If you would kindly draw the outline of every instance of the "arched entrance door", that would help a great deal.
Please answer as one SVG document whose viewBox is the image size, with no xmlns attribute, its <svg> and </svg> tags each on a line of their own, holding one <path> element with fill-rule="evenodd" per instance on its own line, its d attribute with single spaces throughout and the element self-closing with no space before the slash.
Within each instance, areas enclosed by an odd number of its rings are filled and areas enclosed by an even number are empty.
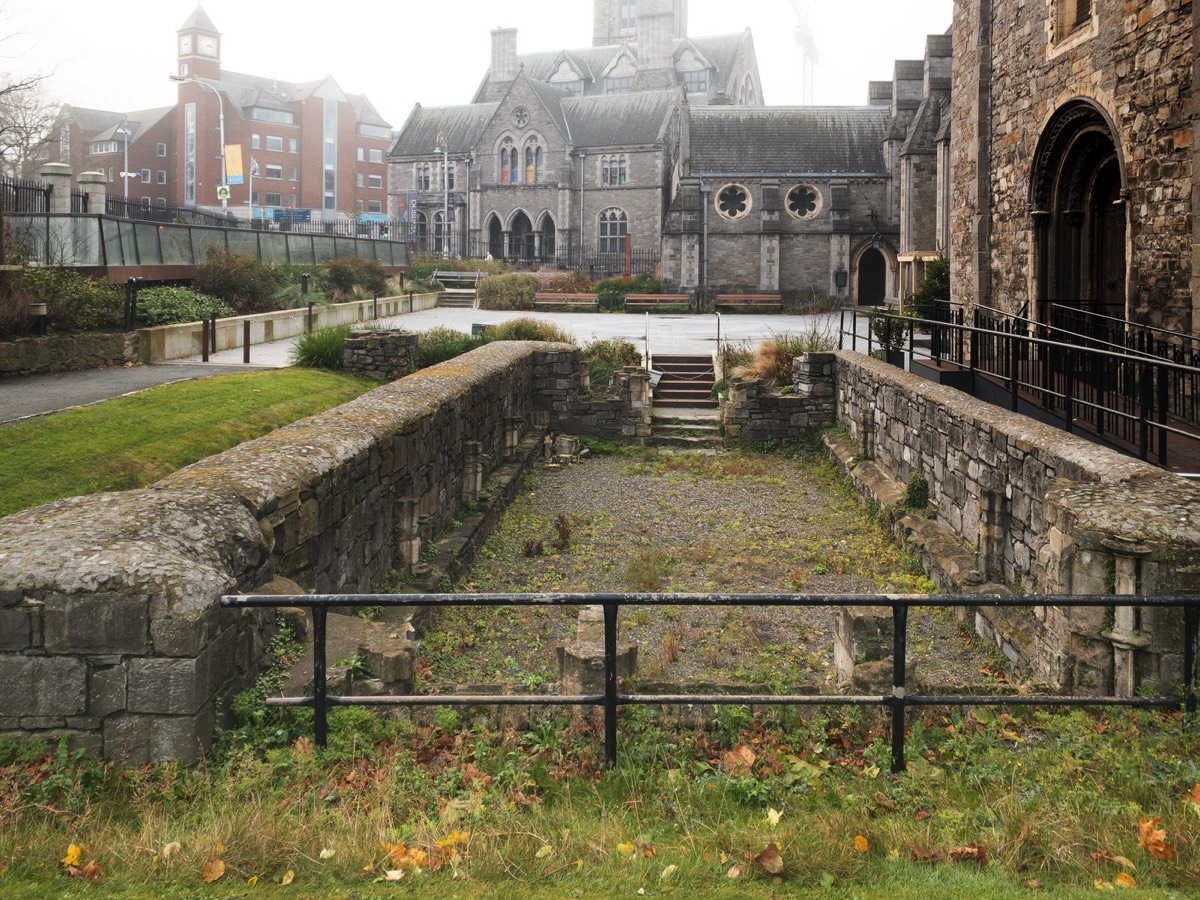
<svg viewBox="0 0 1200 900">
<path fill-rule="evenodd" d="M 504 257 L 503 232 L 502 226 L 498 218 L 494 215 L 489 218 L 488 233 L 488 251 L 495 260 Z"/>
<path fill-rule="evenodd" d="M 1048 320 L 1048 303 L 1084 309 L 1119 318 L 1126 318 L 1126 209 L 1123 200 L 1124 178 L 1113 133 L 1104 115 L 1088 102 L 1077 102 L 1067 106 L 1053 118 L 1042 136 L 1034 161 L 1031 199 L 1034 212 L 1036 235 L 1036 295 L 1042 320 Z"/>
<path fill-rule="evenodd" d="M 556 230 L 553 218 L 547 213 L 542 220 L 540 230 L 540 257 L 544 260 L 553 259 L 555 254 L 555 242 Z"/>
<path fill-rule="evenodd" d="M 518 212 L 512 221 L 511 232 L 511 255 L 519 259 L 530 260 L 534 258 L 534 249 L 533 227 L 525 212 Z"/>
<path fill-rule="evenodd" d="M 857 301 L 859 306 L 878 306 L 883 304 L 886 298 L 887 282 L 887 267 L 885 258 L 880 250 L 870 247 L 859 258 L 857 277 Z"/>
</svg>

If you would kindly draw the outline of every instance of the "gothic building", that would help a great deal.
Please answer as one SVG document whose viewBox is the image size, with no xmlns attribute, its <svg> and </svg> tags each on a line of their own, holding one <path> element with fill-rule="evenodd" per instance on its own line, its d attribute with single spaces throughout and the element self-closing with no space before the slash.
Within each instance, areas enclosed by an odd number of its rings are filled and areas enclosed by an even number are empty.
<svg viewBox="0 0 1200 900">
<path fill-rule="evenodd" d="M 1197 32 L 1190 0 L 1129 3 L 1118 0 L 956 0 L 954 35 L 952 286 L 956 300 L 1029 313 L 1045 321 L 1053 304 L 1089 309 L 1116 318 L 1197 334 L 1200 290 L 1196 266 L 1196 114 L 1193 82 Z"/>
</svg>

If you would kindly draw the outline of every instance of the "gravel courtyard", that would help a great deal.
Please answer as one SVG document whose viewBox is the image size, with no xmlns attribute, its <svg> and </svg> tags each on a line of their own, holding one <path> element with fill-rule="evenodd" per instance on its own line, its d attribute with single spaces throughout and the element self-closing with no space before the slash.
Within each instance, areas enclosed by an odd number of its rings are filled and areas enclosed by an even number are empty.
<svg viewBox="0 0 1200 900">
<path fill-rule="evenodd" d="M 933 590 L 916 560 L 901 549 L 820 453 L 674 453 L 628 450 L 534 473 L 458 590 L 468 592 L 603 591 L 873 593 L 925 593 Z M 657 607 L 622 611 L 619 639 L 639 644 L 638 683 L 759 685 L 776 692 L 833 685 L 833 612 L 823 609 Z M 554 644 L 574 636 L 575 610 L 508 608 L 448 611 L 422 636 L 423 672 L 429 684 L 497 683 L 533 689 L 557 678 Z M 986 682 L 994 670 L 973 636 L 962 631 L 950 611 L 914 610 L 909 621 L 909 653 L 917 662 L 917 679 L 931 686 Z"/>
</svg>

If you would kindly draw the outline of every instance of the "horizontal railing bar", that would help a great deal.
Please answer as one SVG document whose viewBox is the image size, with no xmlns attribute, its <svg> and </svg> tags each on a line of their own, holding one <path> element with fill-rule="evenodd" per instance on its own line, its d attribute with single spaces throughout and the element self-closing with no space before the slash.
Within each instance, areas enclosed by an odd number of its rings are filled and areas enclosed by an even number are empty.
<svg viewBox="0 0 1200 900">
<path fill-rule="evenodd" d="M 767 593 L 761 594 L 646 593 L 540 593 L 518 594 L 478 593 L 474 594 L 401 594 L 228 595 L 220 602 L 227 607 L 325 607 L 333 609 L 367 606 L 401 606 L 424 607 L 451 606 L 578 606 L 614 603 L 624 606 L 769 606 L 824 607 L 905 606 L 911 608 L 962 607 L 1109 607 L 1128 606 L 1151 607 L 1183 607 L 1200 604 L 1200 595 L 946 595 L 860 595 Z"/>
<path fill-rule="evenodd" d="M 908 705 L 937 706 L 998 706 L 1007 705 L 1030 706 L 1112 706 L 1135 707 L 1179 707 L 1186 701 L 1185 697 L 1166 697 L 1124 698 L 1108 696 L 982 695 L 959 696 L 939 695 L 910 695 L 906 698 Z"/>
<path fill-rule="evenodd" d="M 328 695 L 325 701 L 327 705 L 353 706 L 362 705 L 403 706 L 493 705 L 506 706 L 531 705 L 543 706 L 556 705 L 601 705 L 604 701 L 604 695 L 497 695 L 416 695 L 342 696 Z M 266 699 L 266 705 L 278 707 L 304 707 L 313 706 L 315 701 L 313 697 L 271 697 Z"/>
</svg>

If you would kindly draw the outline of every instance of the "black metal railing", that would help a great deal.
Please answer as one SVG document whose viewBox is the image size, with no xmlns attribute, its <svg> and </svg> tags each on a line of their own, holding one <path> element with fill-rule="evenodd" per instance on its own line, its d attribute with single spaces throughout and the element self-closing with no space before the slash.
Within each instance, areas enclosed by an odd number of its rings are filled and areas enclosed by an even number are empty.
<svg viewBox="0 0 1200 900">
<path fill-rule="evenodd" d="M 652 275 L 657 273 L 661 260 L 661 250 L 656 247 L 645 248 L 631 247 L 628 257 L 624 249 L 611 250 L 598 247 L 580 249 L 577 245 L 550 247 L 543 243 L 535 243 L 531 239 L 515 242 L 510 240 L 507 256 L 502 242 L 494 243 L 484 239 L 459 240 L 452 234 L 447 243 L 452 255 L 485 260 L 488 256 L 515 270 L 535 268 L 577 271 L 593 280 L 624 275 L 628 266 L 632 275 Z M 444 251 L 439 235 L 417 232 L 413 239 L 415 253 L 436 256 Z"/>
<path fill-rule="evenodd" d="M 90 200 L 90 196 L 86 191 L 74 190 L 71 193 L 71 213 L 78 215 L 82 214 L 85 215 L 89 213 Z"/>
<path fill-rule="evenodd" d="M 495 594 L 226 596 L 221 605 L 236 608 L 308 607 L 312 615 L 313 657 L 313 696 L 267 698 L 268 706 L 313 708 L 314 738 L 323 747 L 328 738 L 328 712 L 331 707 L 352 705 L 400 707 L 470 705 L 517 706 L 596 706 L 604 709 L 605 760 L 609 766 L 617 762 L 617 711 L 620 706 L 679 704 L 809 706 L 879 706 L 891 709 L 892 772 L 904 771 L 906 713 L 910 706 L 1099 706 L 1183 709 L 1193 721 L 1197 710 L 1196 673 L 1197 633 L 1200 628 L 1200 596 L 1062 596 L 942 595 L 670 594 L 588 593 Z M 604 693 L 576 695 L 424 695 L 352 697 L 330 696 L 327 689 L 327 617 L 330 609 L 386 606 L 441 608 L 522 606 L 540 607 L 602 606 L 604 622 Z M 1183 694 L 1152 697 L 1037 695 L 912 695 L 906 682 L 908 610 L 915 608 L 1046 607 L 1141 607 L 1178 608 L 1183 611 L 1182 631 Z M 618 619 L 619 610 L 662 606 L 711 607 L 889 607 L 893 617 L 893 685 L 891 693 L 877 696 L 696 694 L 662 695 L 620 693 L 617 675 Z"/>
<path fill-rule="evenodd" d="M 1038 411 L 1070 433 L 1084 431 L 1119 449 L 1166 468 L 1178 457 L 1191 467 L 1200 461 L 1200 433 L 1193 415 L 1200 378 L 1200 369 L 1115 348 L 1086 346 L 1046 336 L 1062 334 L 1015 316 L 986 308 L 973 311 L 973 324 L 967 324 L 963 309 L 945 310 L 935 319 L 919 319 L 881 311 L 846 310 L 842 315 L 839 346 L 855 349 L 865 339 L 867 353 L 884 346 L 879 334 L 893 335 L 889 349 L 903 352 L 911 370 L 913 359 L 928 360 L 938 367 L 947 362 L 968 376 L 970 394 L 1007 405 L 1012 411 Z M 923 331 L 929 334 L 928 350 L 913 337 Z"/>
<path fill-rule="evenodd" d="M 0 210 L 6 213 L 49 213 L 54 186 L 45 183 L 19 179 L 3 178 L 0 182 Z"/>
</svg>

